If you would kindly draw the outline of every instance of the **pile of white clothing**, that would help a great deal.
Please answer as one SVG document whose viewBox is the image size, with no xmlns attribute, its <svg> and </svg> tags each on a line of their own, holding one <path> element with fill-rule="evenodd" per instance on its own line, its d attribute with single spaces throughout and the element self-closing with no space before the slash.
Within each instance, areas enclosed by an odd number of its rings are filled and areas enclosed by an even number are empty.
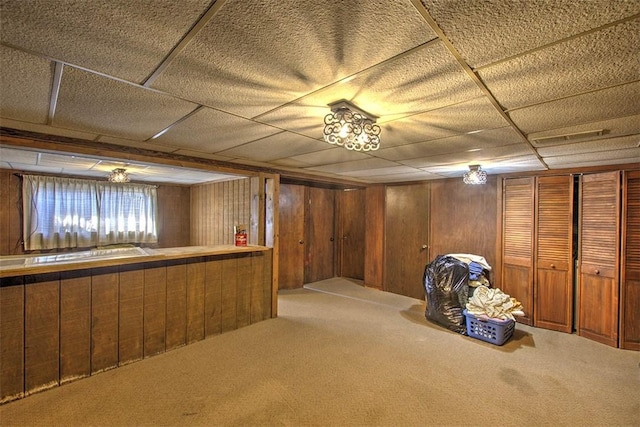
<svg viewBox="0 0 640 427">
<path fill-rule="evenodd" d="M 485 317 L 500 319 L 504 320 L 508 319 L 515 320 L 513 316 L 524 316 L 523 308 L 520 302 L 506 294 L 497 288 L 489 288 L 485 286 L 478 286 L 466 306 L 467 311 L 477 317 Z"/>
</svg>

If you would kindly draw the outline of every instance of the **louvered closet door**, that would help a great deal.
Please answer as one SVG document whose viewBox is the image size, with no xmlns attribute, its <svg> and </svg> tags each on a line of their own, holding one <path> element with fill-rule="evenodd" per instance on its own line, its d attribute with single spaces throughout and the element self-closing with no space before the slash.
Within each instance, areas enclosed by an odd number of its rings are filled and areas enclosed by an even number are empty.
<svg viewBox="0 0 640 427">
<path fill-rule="evenodd" d="M 614 347 L 618 346 L 619 271 L 620 217 L 620 172 L 609 172 L 581 176 L 579 253 L 580 265 L 578 312 L 578 334 L 585 337 Z"/>
<path fill-rule="evenodd" d="M 620 347 L 625 349 L 640 350 L 640 171 L 633 171 L 625 173 L 625 194 L 623 200 L 624 207 L 623 242 L 623 256 L 621 284 L 620 337 Z"/>
<path fill-rule="evenodd" d="M 535 296 L 534 309 L 534 326 L 568 333 L 572 332 L 573 290 L 572 243 L 573 201 L 573 176 L 545 176 L 537 178 L 536 253 L 534 291 Z"/>
<path fill-rule="evenodd" d="M 516 179 L 504 179 L 503 184 L 503 263 L 502 290 L 522 303 L 526 316 L 517 318 L 519 322 L 532 325 L 533 321 L 533 253 L 534 207 L 534 178 L 518 178 Z"/>
</svg>

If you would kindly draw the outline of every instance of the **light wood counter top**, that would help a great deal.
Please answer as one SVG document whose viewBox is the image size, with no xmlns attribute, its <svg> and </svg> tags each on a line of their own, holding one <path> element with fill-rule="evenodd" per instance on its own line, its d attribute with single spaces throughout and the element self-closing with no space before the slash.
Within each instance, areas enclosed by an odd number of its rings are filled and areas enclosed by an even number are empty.
<svg viewBox="0 0 640 427">
<path fill-rule="evenodd" d="M 248 246 L 218 245 L 216 246 L 193 246 L 155 249 L 147 248 L 135 248 L 134 253 L 125 255 L 117 253 L 113 255 L 91 255 L 90 251 L 57 253 L 30 255 L 8 256 L 0 256 L 0 278 L 40 274 L 54 273 L 77 270 L 143 263 L 199 257 L 240 254 L 245 253 L 267 251 L 272 249 L 264 246 Z"/>
</svg>

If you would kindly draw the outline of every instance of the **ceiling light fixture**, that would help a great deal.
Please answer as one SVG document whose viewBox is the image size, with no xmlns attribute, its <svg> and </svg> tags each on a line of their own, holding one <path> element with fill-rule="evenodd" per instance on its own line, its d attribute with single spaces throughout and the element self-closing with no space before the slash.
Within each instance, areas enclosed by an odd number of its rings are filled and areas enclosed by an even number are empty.
<svg viewBox="0 0 640 427">
<path fill-rule="evenodd" d="M 324 121 L 325 125 L 324 130 L 324 137 L 325 141 L 331 144 L 342 146 L 349 150 L 360 151 L 373 151 L 379 149 L 381 128 L 374 123 L 378 117 L 365 112 L 346 100 L 343 100 L 329 105 L 333 112 L 325 116 Z"/>
<path fill-rule="evenodd" d="M 464 174 L 463 179 L 464 184 L 471 184 L 475 185 L 480 184 L 486 184 L 487 180 L 487 176 L 486 172 L 481 169 L 480 165 L 469 165 L 469 171 Z"/>
<path fill-rule="evenodd" d="M 128 174 L 124 168 L 115 168 L 108 176 L 108 181 L 110 182 L 119 183 L 123 183 L 130 182 L 130 178 Z"/>
</svg>

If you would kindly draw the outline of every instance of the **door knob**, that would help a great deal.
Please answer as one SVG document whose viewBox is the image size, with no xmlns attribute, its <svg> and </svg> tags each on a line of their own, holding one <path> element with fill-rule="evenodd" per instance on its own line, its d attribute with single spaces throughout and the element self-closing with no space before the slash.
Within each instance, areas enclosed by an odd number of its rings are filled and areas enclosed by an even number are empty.
<svg viewBox="0 0 640 427">
<path fill-rule="evenodd" d="M 428 245 L 424 244 L 423 243 L 422 248 L 423 250 L 428 248 Z"/>
<path fill-rule="evenodd" d="M 299 244 L 303 244 L 305 242 L 303 240 L 299 240 Z"/>
<path fill-rule="evenodd" d="M 555 264 L 551 264 L 550 267 L 553 269 L 555 269 Z"/>
<path fill-rule="evenodd" d="M 597 268 L 595 271 L 596 276 L 597 275 L 601 274 L 600 273 L 600 272 Z"/>
</svg>

